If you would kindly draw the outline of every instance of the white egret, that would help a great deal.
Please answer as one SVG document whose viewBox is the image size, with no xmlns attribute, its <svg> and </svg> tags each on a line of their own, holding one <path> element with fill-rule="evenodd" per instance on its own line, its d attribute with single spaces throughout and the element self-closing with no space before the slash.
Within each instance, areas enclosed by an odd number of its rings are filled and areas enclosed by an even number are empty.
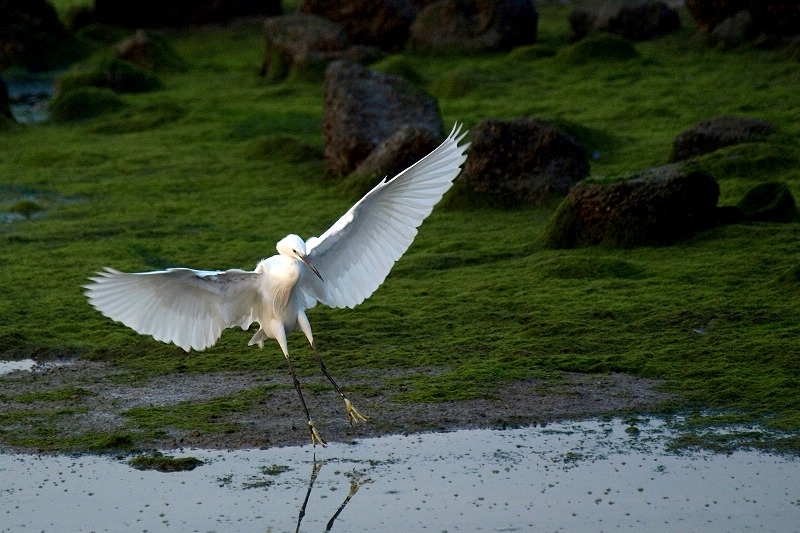
<svg viewBox="0 0 800 533">
<path fill-rule="evenodd" d="M 332 226 L 319 237 L 312 237 L 305 241 L 292 233 L 276 243 L 278 254 L 260 261 L 254 270 L 203 271 L 184 268 L 171 268 L 163 271 L 124 273 L 107 267 L 84 286 L 89 302 L 104 315 L 163 342 L 171 342 L 187 351 L 205 349 L 215 344 L 224 329 L 237 326 L 246 331 L 254 321 L 260 326 L 248 344 L 262 347 L 266 338 L 276 339 L 285 357 L 310 428 L 312 444 L 325 444 L 314 425 L 292 366 L 287 345 L 287 334 L 300 328 L 311 344 L 322 371 L 344 401 L 351 424 L 366 419 L 352 404 L 332 378 L 318 352 L 305 311 L 319 302 L 337 308 L 354 307 L 370 296 L 383 282 L 394 264 L 410 246 L 420 225 L 451 186 L 465 160 L 469 143 L 458 144 L 466 135 L 457 124 L 443 143 L 422 159 L 392 178 L 385 178 L 354 205 Z"/>
</svg>

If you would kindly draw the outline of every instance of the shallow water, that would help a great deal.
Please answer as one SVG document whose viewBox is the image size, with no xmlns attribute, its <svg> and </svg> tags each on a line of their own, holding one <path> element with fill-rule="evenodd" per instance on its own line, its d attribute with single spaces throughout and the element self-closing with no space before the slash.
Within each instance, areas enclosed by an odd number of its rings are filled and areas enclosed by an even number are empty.
<svg viewBox="0 0 800 533">
<path fill-rule="evenodd" d="M 502 431 L 480 430 L 377 438 L 312 450 L 311 446 L 237 451 L 184 450 L 170 455 L 198 457 L 206 463 L 190 472 L 166 473 L 134 470 L 124 459 L 92 456 L 48 456 L 0 454 L 0 531 L 297 531 L 317 531 L 542 531 L 797 531 L 800 527 L 800 459 L 746 451 L 725 455 L 698 453 L 677 455 L 664 451 L 669 426 L 658 419 L 638 424 L 638 434 L 627 431 L 629 424 L 617 419 L 568 423 Z"/>
</svg>

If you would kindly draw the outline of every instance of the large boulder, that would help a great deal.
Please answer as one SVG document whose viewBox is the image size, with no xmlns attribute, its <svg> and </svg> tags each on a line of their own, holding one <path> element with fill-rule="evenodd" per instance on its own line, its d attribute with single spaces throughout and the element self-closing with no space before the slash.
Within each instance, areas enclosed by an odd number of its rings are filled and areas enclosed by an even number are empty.
<svg viewBox="0 0 800 533">
<path fill-rule="evenodd" d="M 356 169 L 356 173 L 363 175 L 369 175 L 382 178 L 395 176 L 431 152 L 440 144 L 440 140 L 436 138 L 431 130 L 412 126 L 403 126 L 391 136 L 378 145 Z"/>
<path fill-rule="evenodd" d="M 736 16 L 743 11 L 748 11 L 752 18 L 752 34 L 764 33 L 768 35 L 787 36 L 800 34 L 800 3 L 794 0 L 686 0 L 685 5 L 697 22 L 700 27 L 708 31 L 712 31 L 725 20 Z"/>
<path fill-rule="evenodd" d="M 554 125 L 536 118 L 524 117 L 512 120 L 485 119 L 472 129 L 472 143 L 464 170 L 463 179 L 468 188 L 478 194 L 493 198 L 506 205 L 526 203 L 536 205 L 555 194 L 564 194 L 579 181 L 589 175 L 589 163 L 584 150 L 569 136 L 559 131 Z"/>
<path fill-rule="evenodd" d="M 336 59 L 349 59 L 359 62 L 373 62 L 383 55 L 379 48 L 360 45 L 351 46 L 347 35 L 342 25 L 317 15 L 305 13 L 294 13 L 267 18 L 264 24 L 265 56 L 260 74 L 270 81 L 280 81 L 291 75 L 312 80 L 323 79 L 325 66 Z"/>
<path fill-rule="evenodd" d="M 591 2 L 585 1 L 577 4 L 570 16 L 570 22 L 575 40 L 580 39 L 593 32 L 608 32 L 618 34 L 628 39 L 635 40 L 645 40 L 664 35 L 677 30 L 680 26 L 678 13 L 664 2 L 656 0 L 608 0 L 597 2 Z"/>
<path fill-rule="evenodd" d="M 176 27 L 212 24 L 226 24 L 236 18 L 255 16 L 273 16 L 281 13 L 281 0 L 199 0 L 195 1 L 179 0 L 94 0 L 94 15 L 97 22 L 128 28 L 143 28 Z"/>
<path fill-rule="evenodd" d="M 508 50 L 515 47 L 535 43 L 537 35 L 538 14 L 531 0 L 441 0 L 429 5 L 420 12 L 411 26 L 411 32 L 408 45 L 413 50 L 423 52 L 451 52 L 493 50 Z"/>
<path fill-rule="evenodd" d="M 12 66 L 17 66 L 34 71 L 48 69 L 63 65 L 77 57 L 77 49 L 73 38 L 60 21 L 56 12 L 52 5 L 44 0 L 2 0 L 0 4 L 0 72 Z"/>
<path fill-rule="evenodd" d="M 729 116 L 721 116 L 706 119 L 679 133 L 674 140 L 672 152 L 670 158 L 672 162 L 684 160 L 697 155 L 711 152 L 723 147 L 758 140 L 770 134 L 774 129 L 771 124 L 763 120 L 745 117 Z"/>
<path fill-rule="evenodd" d="M 323 140 L 325 145 L 324 156 L 328 170 L 335 173 L 348 174 L 364 161 L 375 148 L 402 128 L 408 126 L 427 131 L 436 139 L 441 139 L 444 135 L 442 119 L 435 99 L 402 77 L 376 72 L 352 61 L 338 60 L 329 65 L 325 72 L 324 95 Z"/>
<path fill-rule="evenodd" d="M 572 188 L 551 219 L 544 237 L 544 244 L 553 248 L 571 248 L 580 246 L 602 244 L 620 247 L 673 243 L 715 223 L 717 219 L 716 205 L 719 195 L 719 187 L 713 178 L 701 171 L 683 169 L 681 165 L 673 164 L 649 169 L 610 181 L 602 179 L 583 181 Z"/>
<path fill-rule="evenodd" d="M 299 12 L 315 14 L 341 24 L 352 43 L 375 46 L 388 51 L 396 51 L 402 49 L 408 37 L 409 27 L 415 16 L 415 8 L 409 0 L 303 0 L 297 8 Z"/>
</svg>

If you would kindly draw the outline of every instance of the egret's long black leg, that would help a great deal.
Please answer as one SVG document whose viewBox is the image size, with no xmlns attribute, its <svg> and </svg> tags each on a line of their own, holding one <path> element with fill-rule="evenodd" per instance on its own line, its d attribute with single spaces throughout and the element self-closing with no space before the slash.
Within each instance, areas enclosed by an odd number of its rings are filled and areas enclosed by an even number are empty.
<svg viewBox="0 0 800 533">
<path fill-rule="evenodd" d="M 287 363 L 289 368 L 294 386 L 299 396 L 303 408 L 306 415 L 308 424 L 310 428 L 312 444 L 315 446 L 317 442 L 322 446 L 326 446 L 326 441 L 319 435 L 311 418 L 301 390 L 300 383 L 295 374 L 288 354 L 285 354 Z"/>
<path fill-rule="evenodd" d="M 311 345 L 320 365 L 322 371 L 337 392 L 342 397 L 345 402 L 348 415 L 351 424 L 356 423 L 360 420 L 366 422 L 368 418 L 360 413 L 352 404 L 342 391 L 328 371 L 326 366 L 319 353 L 315 343 L 311 340 Z"/>
</svg>

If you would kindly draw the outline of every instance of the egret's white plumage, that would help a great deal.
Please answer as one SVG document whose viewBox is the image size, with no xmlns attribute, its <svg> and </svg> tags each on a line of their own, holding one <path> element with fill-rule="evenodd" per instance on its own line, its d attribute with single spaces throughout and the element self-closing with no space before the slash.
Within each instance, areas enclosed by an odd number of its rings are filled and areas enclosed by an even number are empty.
<svg viewBox="0 0 800 533">
<path fill-rule="evenodd" d="M 174 268 L 156 272 L 124 273 L 107 267 L 85 287 L 89 302 L 104 315 L 163 342 L 172 342 L 187 351 L 204 349 L 216 343 L 224 329 L 237 326 L 247 330 L 254 321 L 261 325 L 249 344 L 261 344 L 267 338 L 276 338 L 289 362 L 286 334 L 301 328 L 316 351 L 305 310 L 320 302 L 333 307 L 354 307 L 370 296 L 383 282 L 394 264 L 407 250 L 417 233 L 417 229 L 452 184 L 466 158 L 467 143 L 459 145 L 466 133 L 460 133 L 460 126 L 455 126 L 445 141 L 428 155 L 391 179 L 385 178 L 353 206 L 332 226 L 319 237 L 311 237 L 305 242 L 296 235 L 289 235 L 277 243 L 278 254 L 261 261 L 254 270 L 203 271 L 184 268 Z M 345 397 L 351 420 L 360 415 Z M 309 418 L 313 439 L 319 438 Z M 323 370 L 333 382 L 320 359 Z M 294 381 L 302 400 L 298 382 Z"/>
</svg>

